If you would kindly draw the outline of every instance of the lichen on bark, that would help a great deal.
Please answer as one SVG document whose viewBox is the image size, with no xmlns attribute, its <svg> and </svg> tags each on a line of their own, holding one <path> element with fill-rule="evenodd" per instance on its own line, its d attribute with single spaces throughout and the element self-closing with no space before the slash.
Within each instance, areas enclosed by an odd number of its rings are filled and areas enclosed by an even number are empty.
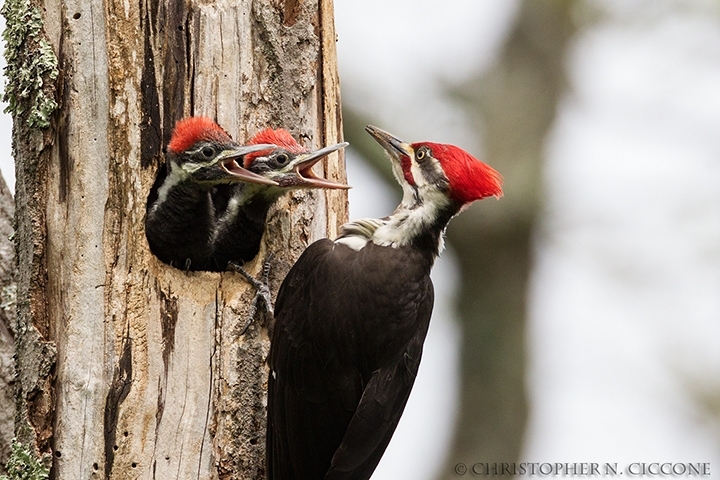
<svg viewBox="0 0 720 480">
<path fill-rule="evenodd" d="M 16 119 L 25 113 L 28 126 L 32 128 L 47 128 L 50 124 L 50 118 L 58 105 L 54 98 L 55 86 L 54 82 L 58 76 L 58 63 L 56 55 L 43 33 L 43 23 L 40 8 L 32 4 L 30 0 L 6 0 L 0 12 L 6 18 L 6 28 L 3 34 L 5 45 L 4 55 L 7 62 L 5 73 L 7 81 L 2 99 L 8 103 L 5 112 L 13 115 Z"/>
<path fill-rule="evenodd" d="M 49 478 L 49 469 L 38 460 L 34 455 L 31 448 L 17 441 L 13 441 L 12 446 L 12 452 L 7 465 L 8 476 L 0 476 L 0 480 L 45 480 Z"/>
</svg>

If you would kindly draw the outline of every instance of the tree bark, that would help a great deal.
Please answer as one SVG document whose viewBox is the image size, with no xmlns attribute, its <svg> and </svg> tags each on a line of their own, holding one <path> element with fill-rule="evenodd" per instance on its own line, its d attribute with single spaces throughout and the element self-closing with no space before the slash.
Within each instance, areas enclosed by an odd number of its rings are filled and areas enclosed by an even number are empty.
<svg viewBox="0 0 720 480">
<path fill-rule="evenodd" d="M 14 397 L 15 371 L 13 358 L 14 350 L 14 340 L 16 292 L 15 275 L 15 258 L 12 240 L 13 228 L 12 224 L 14 215 L 14 199 L 1 174 L 0 176 L 0 474 L 5 473 L 5 465 L 9 457 L 14 428 Z"/>
<path fill-rule="evenodd" d="M 255 291 L 236 273 L 184 272 L 163 264 L 150 253 L 143 229 L 147 195 L 163 160 L 163 151 L 176 120 L 191 115 L 210 115 L 240 142 L 264 127 L 284 127 L 309 148 L 342 141 L 332 0 L 300 1 L 221 0 L 211 3 L 200 1 L 46 0 L 42 6 L 43 32 L 58 57 L 57 109 L 47 129 L 30 128 L 23 113 L 16 113 L 13 134 L 17 166 L 19 293 L 18 369 L 17 436 L 51 461 L 54 478 L 263 478 L 268 336 L 264 322 L 245 323 Z M 269 214 L 265 240 L 258 257 L 245 268 L 257 274 L 268 252 L 275 253 L 270 280 L 274 293 L 292 264 L 311 240 L 334 234 L 347 216 L 347 196 L 342 192 L 301 191 L 285 196 Z M 333 155 L 324 174 L 337 181 L 346 179 L 342 158 Z"/>
</svg>

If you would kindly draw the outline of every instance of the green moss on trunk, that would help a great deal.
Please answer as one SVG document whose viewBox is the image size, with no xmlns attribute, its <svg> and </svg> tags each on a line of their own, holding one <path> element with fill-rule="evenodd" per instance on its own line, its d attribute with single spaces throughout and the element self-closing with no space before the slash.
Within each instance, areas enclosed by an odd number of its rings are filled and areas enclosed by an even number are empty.
<svg viewBox="0 0 720 480">
<path fill-rule="evenodd" d="M 58 61 L 54 51 L 43 34 L 43 23 L 40 9 L 28 0 L 6 0 L 0 12 L 6 18 L 6 30 L 2 33 L 5 44 L 4 54 L 7 61 L 5 72 L 7 83 L 3 98 L 9 104 L 5 111 L 13 115 L 16 122 L 22 115 L 30 128 L 47 128 L 50 124 L 50 117 L 58 106 L 54 96 L 56 80 L 58 76 Z"/>
<path fill-rule="evenodd" d="M 0 476 L 0 480 L 45 480 L 49 478 L 49 470 L 33 453 L 30 448 L 23 444 L 14 440 L 12 444 L 12 452 L 7 465 L 8 476 Z"/>
</svg>

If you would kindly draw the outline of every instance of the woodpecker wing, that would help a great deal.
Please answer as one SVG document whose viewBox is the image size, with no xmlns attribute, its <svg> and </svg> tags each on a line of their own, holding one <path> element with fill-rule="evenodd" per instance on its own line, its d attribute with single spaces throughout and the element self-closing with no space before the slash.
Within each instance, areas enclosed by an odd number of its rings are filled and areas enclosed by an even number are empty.
<svg viewBox="0 0 720 480">
<path fill-rule="evenodd" d="M 269 360 L 271 371 L 269 382 L 267 451 L 268 479 L 321 478 L 368 478 L 381 458 L 402 413 L 416 374 L 433 304 L 432 285 L 428 275 L 431 262 L 415 249 L 397 249 L 369 244 L 359 252 L 326 239 L 316 242 L 308 248 L 289 272 L 278 294 Z"/>
<path fill-rule="evenodd" d="M 365 388 L 360 402 L 347 429 L 340 446 L 336 451 L 331 462 L 331 468 L 325 476 L 325 480 L 343 480 L 368 479 L 375 470 L 391 439 L 406 405 L 419 368 L 423 344 L 427 331 L 427 323 L 425 329 L 419 331 L 403 354 L 401 360 L 388 367 L 376 371 Z M 426 314 L 429 321 L 430 310 Z"/>
</svg>

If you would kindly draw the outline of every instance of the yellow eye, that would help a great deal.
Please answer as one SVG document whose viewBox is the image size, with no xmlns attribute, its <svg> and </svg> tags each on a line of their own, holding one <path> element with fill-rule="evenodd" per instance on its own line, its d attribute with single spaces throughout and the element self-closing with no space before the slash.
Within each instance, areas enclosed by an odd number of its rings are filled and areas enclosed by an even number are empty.
<svg viewBox="0 0 720 480">
<path fill-rule="evenodd" d="M 424 159 L 426 156 L 426 150 L 423 148 L 422 148 L 416 152 L 416 160 L 420 161 Z"/>
</svg>

